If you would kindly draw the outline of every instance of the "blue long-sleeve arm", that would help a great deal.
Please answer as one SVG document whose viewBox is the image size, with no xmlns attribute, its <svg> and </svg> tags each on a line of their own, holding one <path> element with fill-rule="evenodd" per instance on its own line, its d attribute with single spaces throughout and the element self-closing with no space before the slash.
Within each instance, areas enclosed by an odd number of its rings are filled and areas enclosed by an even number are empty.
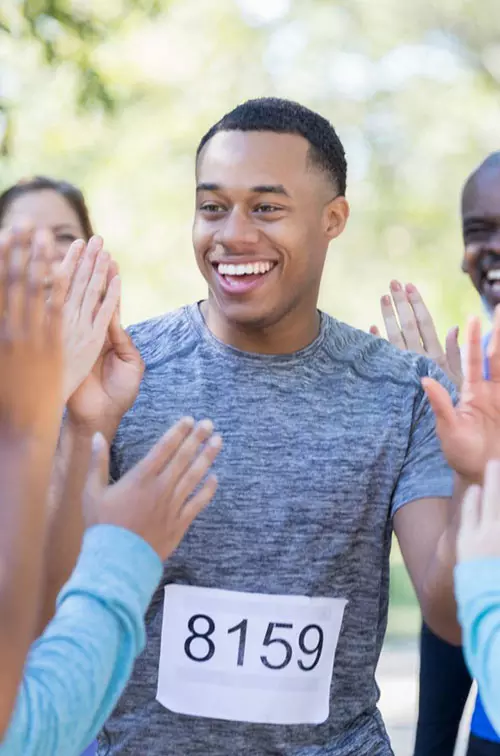
<svg viewBox="0 0 500 756">
<path fill-rule="evenodd" d="M 476 678 L 485 710 L 496 732 L 500 734 L 500 559 L 481 559 L 461 563 L 455 567 L 455 589 L 461 626 L 465 657 L 472 674 Z"/>
<path fill-rule="evenodd" d="M 146 542 L 130 532 L 114 526 L 99 525 L 86 532 L 79 560 L 72 576 L 62 590 L 58 599 L 56 615 L 42 636 L 33 644 L 28 657 L 15 711 L 5 738 L 0 748 L 0 756 L 78 756 L 94 738 L 112 711 L 129 678 L 136 657 L 143 649 L 145 642 L 144 615 L 162 573 L 161 560 Z"/>
</svg>

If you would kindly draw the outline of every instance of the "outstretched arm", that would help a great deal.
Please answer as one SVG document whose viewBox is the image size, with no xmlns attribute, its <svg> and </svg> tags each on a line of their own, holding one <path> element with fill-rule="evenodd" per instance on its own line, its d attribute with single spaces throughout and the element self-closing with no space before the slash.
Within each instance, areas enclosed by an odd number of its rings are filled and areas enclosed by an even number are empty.
<svg viewBox="0 0 500 756">
<path fill-rule="evenodd" d="M 15 233 L 5 232 L 0 239 L 0 477 L 3 504 L 0 508 L 0 665 L 1 673 L 0 710 L 0 736 L 4 732 L 12 711 L 28 650 L 35 634 L 43 576 L 48 487 L 63 405 L 63 366 L 62 329 L 63 281 L 56 277 L 50 306 L 45 300 L 44 284 L 50 270 L 52 250 L 50 237 L 40 232 L 33 235 L 29 228 Z"/>
</svg>

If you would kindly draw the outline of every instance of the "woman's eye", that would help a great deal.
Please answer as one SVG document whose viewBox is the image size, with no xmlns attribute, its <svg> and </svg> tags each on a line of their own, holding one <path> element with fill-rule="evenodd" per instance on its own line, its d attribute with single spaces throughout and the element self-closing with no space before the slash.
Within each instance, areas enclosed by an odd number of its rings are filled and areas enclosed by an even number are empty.
<svg viewBox="0 0 500 756">
<path fill-rule="evenodd" d="M 76 241 L 77 237 L 71 234 L 59 234 L 57 235 L 56 236 L 56 241 L 60 243 L 69 244 L 69 245 Z"/>
</svg>

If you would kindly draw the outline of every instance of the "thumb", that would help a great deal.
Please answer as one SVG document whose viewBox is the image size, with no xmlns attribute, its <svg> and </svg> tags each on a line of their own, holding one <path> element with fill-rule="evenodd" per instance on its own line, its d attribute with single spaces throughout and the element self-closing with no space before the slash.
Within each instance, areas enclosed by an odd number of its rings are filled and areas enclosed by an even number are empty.
<svg viewBox="0 0 500 756">
<path fill-rule="evenodd" d="M 448 364 L 452 373 L 459 378 L 461 384 L 463 375 L 462 370 L 461 354 L 458 340 L 459 332 L 459 328 L 454 326 L 448 333 L 446 337 L 446 353 Z"/>
<path fill-rule="evenodd" d="M 449 432 L 453 429 L 456 424 L 456 417 L 455 410 L 451 396 L 445 388 L 437 381 L 431 378 L 425 377 L 421 382 L 435 416 L 438 432 L 441 436 L 440 431 Z"/>
<path fill-rule="evenodd" d="M 92 443 L 92 452 L 87 481 L 87 489 L 90 489 L 92 493 L 97 493 L 108 485 L 109 475 L 109 447 L 103 435 L 98 433 L 93 436 Z"/>
<path fill-rule="evenodd" d="M 124 362 L 142 364 L 142 360 L 139 352 L 132 340 L 130 336 L 121 325 L 118 312 L 116 310 L 111 320 L 108 333 L 111 345 L 117 356 Z"/>
<path fill-rule="evenodd" d="M 373 336 L 381 337 L 380 331 L 376 325 L 372 325 L 369 330 L 370 334 L 375 335 Z"/>
</svg>

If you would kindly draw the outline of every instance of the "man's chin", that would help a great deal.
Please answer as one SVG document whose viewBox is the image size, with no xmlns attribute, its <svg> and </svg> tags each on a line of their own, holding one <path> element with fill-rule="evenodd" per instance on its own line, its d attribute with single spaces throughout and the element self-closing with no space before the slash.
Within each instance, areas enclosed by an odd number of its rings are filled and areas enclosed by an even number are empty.
<svg viewBox="0 0 500 756">
<path fill-rule="evenodd" d="M 500 296 L 497 297 L 490 295 L 487 296 L 481 293 L 481 300 L 483 307 L 486 312 L 487 316 L 492 319 L 495 309 L 500 303 Z"/>
<path fill-rule="evenodd" d="M 257 307 L 248 303 L 238 303 L 234 302 L 230 304 L 225 303 L 222 308 L 222 313 L 227 322 L 237 327 L 244 329 L 257 330 L 264 329 L 271 324 L 272 319 L 266 309 Z"/>
</svg>

